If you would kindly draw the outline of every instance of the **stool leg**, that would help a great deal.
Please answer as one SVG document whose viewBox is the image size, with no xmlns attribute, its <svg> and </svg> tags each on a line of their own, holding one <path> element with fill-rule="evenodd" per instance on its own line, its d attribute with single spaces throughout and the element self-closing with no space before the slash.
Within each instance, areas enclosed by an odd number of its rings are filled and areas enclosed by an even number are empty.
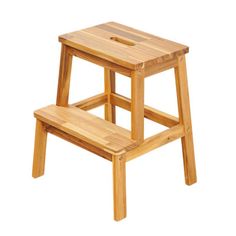
<svg viewBox="0 0 236 236">
<path fill-rule="evenodd" d="M 183 159 L 184 163 L 185 181 L 187 185 L 189 185 L 194 184 L 197 180 L 195 163 L 194 150 L 192 131 L 191 116 L 190 111 L 189 96 L 187 78 L 185 56 L 180 56 L 178 59 L 178 64 L 176 68 L 175 69 L 175 74 L 176 84 L 178 103 L 179 117 L 180 123 L 184 125 L 185 135 L 181 140 L 182 142 Z"/>
<path fill-rule="evenodd" d="M 105 120 L 109 121 L 113 123 L 116 123 L 116 115 L 115 106 L 111 104 L 110 95 L 111 93 L 115 92 L 115 72 L 110 70 L 111 69 L 105 68 L 104 69 L 104 87 L 105 93 L 107 96 L 107 102 L 105 105 L 104 111 L 105 115 Z"/>
<path fill-rule="evenodd" d="M 44 174 L 45 160 L 46 148 L 47 136 L 47 132 L 44 125 L 41 121 L 37 120 L 36 121 L 35 142 L 34 151 L 33 167 L 32 172 L 32 176 L 35 178 L 42 176 Z"/>
<path fill-rule="evenodd" d="M 114 218 L 117 222 L 118 221 L 126 217 L 126 169 L 125 171 L 126 166 L 126 162 L 125 157 L 124 159 L 122 155 L 120 156 L 116 156 L 115 154 L 112 158 L 113 172 L 113 189 L 114 209 Z"/>
<path fill-rule="evenodd" d="M 144 72 L 142 71 L 133 71 L 131 75 L 131 138 L 135 140 L 139 143 L 143 142 L 144 136 Z"/>
<path fill-rule="evenodd" d="M 71 74 L 72 60 L 72 56 L 68 51 L 68 46 L 62 44 L 61 53 L 60 65 L 59 76 L 57 94 L 57 99 L 56 104 L 59 106 L 64 106 L 64 107 L 68 106 L 69 93 L 70 81 Z"/>
</svg>

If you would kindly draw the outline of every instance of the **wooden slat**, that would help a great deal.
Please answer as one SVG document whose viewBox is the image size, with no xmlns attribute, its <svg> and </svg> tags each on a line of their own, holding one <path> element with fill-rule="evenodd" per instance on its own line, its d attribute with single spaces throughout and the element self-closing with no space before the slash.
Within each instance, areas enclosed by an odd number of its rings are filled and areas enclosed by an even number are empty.
<svg viewBox="0 0 236 236">
<path fill-rule="evenodd" d="M 107 22 L 109 23 L 99 25 L 82 30 L 63 35 L 59 37 L 60 42 L 71 47 L 83 51 L 100 58 L 105 59 L 105 60 L 133 70 L 137 70 L 154 65 L 156 65 L 175 58 L 188 52 L 188 47 L 150 34 L 119 24 L 112 22 Z"/>
<path fill-rule="evenodd" d="M 185 175 L 185 181 L 187 185 L 189 185 L 194 184 L 197 180 L 195 160 L 194 151 L 193 139 L 192 130 L 191 115 L 190 111 L 189 96 L 188 89 L 187 76 L 185 56 L 182 56 L 178 58 L 178 67 L 175 68 L 175 73 L 177 93 L 178 103 L 179 115 L 180 119 L 180 123 L 184 125 L 185 132 L 185 136 L 182 139 L 182 146 L 183 156 Z"/>
<path fill-rule="evenodd" d="M 77 138 L 62 131 L 52 126 L 47 126 L 47 132 L 48 132 L 56 136 L 74 144 L 89 151 L 106 159 L 110 161 L 112 161 L 112 155 L 109 153 L 95 146 L 83 141 L 83 140 Z"/>
<path fill-rule="evenodd" d="M 110 26 L 114 31 L 114 29 L 122 31 L 122 33 L 125 32 L 132 35 L 133 36 L 137 36 L 147 40 L 137 40 L 137 42 L 142 42 L 149 48 L 155 48 L 159 51 L 163 51 L 168 53 L 177 51 L 181 49 L 181 47 L 184 51 L 184 53 L 187 53 L 189 48 L 181 44 L 156 36 L 149 33 L 144 32 L 125 25 L 120 24 L 115 22 L 109 22 L 105 24 L 108 26 Z"/>
<path fill-rule="evenodd" d="M 101 24 L 103 25 L 99 25 L 96 27 L 104 30 L 113 34 L 115 34 L 125 38 L 136 42 L 140 42 L 146 40 L 146 38 L 132 33 L 131 31 L 129 32 L 122 30 L 124 29 L 119 29 L 111 26 L 107 24 Z"/>
<path fill-rule="evenodd" d="M 155 65 L 152 65 L 145 68 L 145 77 L 151 76 L 158 73 L 165 71 L 169 69 L 171 69 L 177 66 L 177 60 L 175 57 L 174 59 L 167 61 L 166 62 Z"/>
<path fill-rule="evenodd" d="M 144 63 L 146 67 L 149 63 L 149 60 L 157 59 L 156 62 L 159 62 L 158 60 L 159 60 L 158 58 L 162 58 L 164 56 L 169 57 L 169 55 L 164 53 L 163 52 L 156 49 L 150 47 L 144 46 L 131 37 L 124 37 L 119 34 L 115 33 L 118 31 L 114 30 L 110 31 L 104 30 L 107 28 L 102 28 L 98 26 L 97 27 L 93 27 L 83 30 L 83 32 L 86 32 L 96 36 L 97 37 L 102 38 L 108 41 L 113 40 L 116 42 L 115 46 L 119 45 L 120 46 L 122 50 L 121 51 L 125 49 L 124 53 L 128 55 L 126 56 L 130 56 L 136 58 L 141 62 L 145 62 Z M 154 64 L 152 60 L 151 65 L 153 65 Z M 126 33 L 126 31 L 124 35 L 128 34 Z M 161 63 L 162 60 L 160 59 Z"/>
<path fill-rule="evenodd" d="M 34 113 L 36 118 L 51 126 L 52 126 L 81 140 L 112 154 L 116 154 L 134 147 L 137 143 L 135 141 L 130 139 L 130 132 L 127 130 L 102 119 L 80 109 L 75 107 L 61 107 L 53 105 L 38 110 Z"/>
<path fill-rule="evenodd" d="M 104 107 L 105 120 L 109 121 L 113 123 L 116 123 L 116 113 L 115 106 L 111 104 L 110 94 L 115 92 L 115 72 L 110 70 L 110 69 L 105 68 L 104 71 L 104 93 L 105 93 L 107 97 L 107 101 Z"/>
<path fill-rule="evenodd" d="M 107 22 L 106 25 L 110 26 L 116 29 L 122 30 L 123 32 L 132 33 L 132 35 L 135 35 L 141 37 L 145 39 L 149 39 L 153 37 L 153 35 L 142 31 L 125 25 L 115 22 Z"/>
<path fill-rule="evenodd" d="M 144 114 L 145 114 L 145 118 L 147 118 L 158 123 L 167 127 L 172 127 L 178 124 L 179 124 L 179 119 L 176 117 L 164 112 L 158 110 L 149 106 L 145 105 Z"/>
<path fill-rule="evenodd" d="M 69 47 L 69 52 L 73 55 L 85 60 L 89 61 L 100 66 L 104 67 L 119 73 L 126 76 L 130 77 L 131 75 L 131 70 L 128 69 L 122 66 L 116 64 L 107 60 L 101 58 L 90 54 L 86 52 L 80 51 L 82 50 L 75 49 L 71 47 Z"/>
<path fill-rule="evenodd" d="M 143 143 L 135 148 L 129 151 L 125 154 L 126 161 L 129 161 L 141 155 L 146 153 L 163 145 L 175 140 L 184 136 L 184 129 L 183 125 L 178 125 L 171 128 L 160 133 L 145 139 Z"/>
<path fill-rule="evenodd" d="M 172 127 L 178 124 L 179 122 L 178 118 L 163 112 L 153 108 L 146 105 L 144 107 L 144 117 L 151 120 L 168 127 Z M 129 98 L 123 96 L 118 94 L 112 93 L 111 96 L 111 103 L 113 104 L 129 111 L 131 110 L 131 102 Z"/>
<path fill-rule="evenodd" d="M 142 141 L 143 143 L 144 135 L 144 75 L 143 71 L 133 71 L 131 75 L 131 138 L 137 141 L 139 145 Z"/>
<path fill-rule="evenodd" d="M 75 103 L 71 104 L 71 106 L 74 106 L 86 111 L 97 107 L 103 105 L 107 102 L 107 96 L 103 93 L 96 95 L 80 101 Z"/>
<path fill-rule="evenodd" d="M 88 52 L 88 53 L 104 59 L 120 65 L 130 69 L 135 69 L 139 66 L 140 62 L 139 60 L 134 57 L 132 58 L 127 56 L 125 52 L 126 47 L 125 49 L 124 45 L 120 45 L 117 43 L 111 40 L 106 40 L 101 37 L 97 37 L 97 36 L 86 32 L 82 30 L 66 35 L 60 36 L 59 39 L 62 43 L 69 46 L 82 51 Z"/>
</svg>

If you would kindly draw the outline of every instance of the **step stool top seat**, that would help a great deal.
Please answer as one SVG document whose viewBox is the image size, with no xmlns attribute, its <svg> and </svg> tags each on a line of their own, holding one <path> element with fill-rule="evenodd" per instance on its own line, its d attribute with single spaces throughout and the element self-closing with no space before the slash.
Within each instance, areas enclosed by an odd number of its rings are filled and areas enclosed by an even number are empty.
<svg viewBox="0 0 236 236">
<path fill-rule="evenodd" d="M 112 123 L 102 119 L 78 108 L 74 107 L 62 107 L 54 105 L 51 105 L 44 108 L 38 110 L 34 112 L 34 116 L 46 124 L 52 126 L 73 136 L 83 141 L 93 145 L 111 154 L 117 154 L 131 149 L 136 146 L 136 142 L 130 138 L 130 132 L 127 130 Z"/>
<path fill-rule="evenodd" d="M 115 22 L 107 22 L 109 23 L 102 24 L 82 30 L 62 35 L 59 37 L 59 41 L 64 44 L 93 55 L 133 70 L 135 70 L 167 61 L 174 58 L 179 55 L 185 54 L 189 50 L 187 46 L 173 42 L 126 26 Z"/>
</svg>

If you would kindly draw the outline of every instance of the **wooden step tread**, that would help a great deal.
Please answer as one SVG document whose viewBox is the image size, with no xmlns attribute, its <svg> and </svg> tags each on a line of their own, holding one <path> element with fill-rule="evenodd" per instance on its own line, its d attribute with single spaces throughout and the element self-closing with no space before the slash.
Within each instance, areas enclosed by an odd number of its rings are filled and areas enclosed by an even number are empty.
<svg viewBox="0 0 236 236">
<path fill-rule="evenodd" d="M 59 41 L 69 46 L 101 58 L 130 69 L 144 68 L 147 66 L 160 63 L 173 59 L 179 55 L 185 54 L 189 50 L 187 46 L 165 39 L 140 31 L 130 27 L 113 22 L 109 22 L 104 24 L 99 25 L 82 30 L 62 35 L 59 37 Z"/>
<path fill-rule="evenodd" d="M 54 105 L 51 105 L 44 108 L 38 110 L 34 112 L 34 116 L 38 119 L 45 123 L 69 134 L 81 140 L 96 146 L 101 149 L 106 151 L 112 154 L 119 153 L 126 150 L 129 150 L 136 146 L 136 142 L 130 138 L 130 132 L 127 130 L 112 123 L 102 119 L 78 108 L 74 107 L 62 107 Z"/>
</svg>

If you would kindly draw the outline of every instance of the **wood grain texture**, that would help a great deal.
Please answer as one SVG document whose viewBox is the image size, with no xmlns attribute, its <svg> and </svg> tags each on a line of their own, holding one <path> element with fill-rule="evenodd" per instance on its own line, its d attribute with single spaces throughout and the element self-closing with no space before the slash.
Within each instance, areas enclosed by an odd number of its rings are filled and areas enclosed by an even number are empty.
<svg viewBox="0 0 236 236">
<path fill-rule="evenodd" d="M 108 152 L 104 151 L 104 150 L 97 147 L 73 136 L 52 126 L 47 125 L 46 128 L 47 132 L 48 132 L 54 135 L 67 141 L 76 145 L 93 153 L 101 157 L 102 157 L 107 160 L 112 161 L 112 155 Z"/>
<path fill-rule="evenodd" d="M 131 138 L 137 141 L 138 145 L 139 144 L 143 141 L 144 137 L 144 76 L 143 71 L 133 71 L 131 75 Z"/>
<path fill-rule="evenodd" d="M 124 67 L 134 70 L 165 62 L 188 52 L 188 47 L 147 33 L 134 29 L 130 27 L 113 22 L 109 22 L 104 24 L 99 25 L 82 30 L 66 34 L 59 37 L 59 41 L 66 45 L 106 60 Z"/>
<path fill-rule="evenodd" d="M 145 68 L 145 73 L 144 71 L 145 77 L 145 78 L 156 74 L 173 68 L 177 66 L 177 59 L 175 58 L 173 59 L 172 59 L 168 61 L 166 61 L 162 63 L 151 65 Z"/>
<path fill-rule="evenodd" d="M 60 36 L 59 40 L 62 44 L 56 105 L 51 105 L 35 111 L 34 115 L 37 119 L 36 126 L 34 156 L 32 175 L 36 178 L 44 174 L 47 134 L 50 133 L 98 155 L 112 162 L 113 180 L 114 218 L 118 222 L 126 217 L 126 162 L 179 138 L 182 140 L 183 155 L 186 184 L 190 185 L 196 182 L 196 173 L 191 120 L 188 89 L 185 56 L 188 51 L 188 47 L 115 22 L 110 22 Z M 148 106 L 144 106 L 144 78 L 172 68 L 175 69 L 176 86 L 178 101 L 179 119 L 175 117 Z M 72 61 L 74 55 L 104 68 L 104 92 L 70 105 L 68 104 Z M 116 93 L 115 72 L 131 78 L 131 99 L 125 97 Z M 116 125 L 116 116 L 115 105 L 131 112 L 131 132 Z M 144 140 L 144 117 L 170 128 Z M 105 103 L 105 120 L 86 112 Z"/>
<path fill-rule="evenodd" d="M 104 93 L 106 94 L 107 98 L 107 103 L 106 103 L 104 108 L 105 120 L 109 121 L 113 123 L 117 122 L 116 121 L 116 113 L 115 106 L 111 104 L 111 93 L 114 93 L 115 91 L 115 72 L 114 72 L 107 68 L 105 68 L 104 71 Z"/>
<path fill-rule="evenodd" d="M 125 67 L 114 63 L 99 57 L 77 49 L 70 47 L 68 47 L 68 50 L 71 55 L 72 53 L 72 55 L 88 61 L 100 66 L 104 67 L 119 73 L 126 76 L 130 77 L 131 73 L 131 70 Z"/>
<path fill-rule="evenodd" d="M 75 103 L 71 104 L 71 106 L 74 106 L 86 111 L 97 107 L 103 105 L 107 102 L 107 96 L 103 93 L 96 95 L 80 101 Z"/>
<path fill-rule="evenodd" d="M 72 55 L 68 52 L 68 48 L 67 46 L 62 44 L 61 51 L 60 67 L 59 72 L 59 76 L 57 94 L 57 99 L 56 104 L 59 106 L 64 106 L 64 107 L 68 106 L 69 93 L 70 83 L 71 72 L 72 62 Z"/>
<path fill-rule="evenodd" d="M 139 157 L 139 156 L 168 143 L 184 136 L 184 129 L 183 125 L 178 125 L 173 127 L 158 134 L 152 136 L 144 140 L 144 141 L 142 144 L 131 150 L 126 152 L 125 156 L 127 161 L 129 161 L 135 158 Z"/>
<path fill-rule="evenodd" d="M 185 136 L 181 138 L 182 144 L 183 157 L 184 163 L 185 181 L 187 185 L 189 185 L 194 184 L 197 180 L 195 161 L 194 150 L 192 130 L 191 117 L 190 111 L 189 96 L 187 78 L 186 65 L 185 56 L 180 56 L 178 59 L 178 67 L 175 68 L 176 87 L 177 91 L 178 105 L 180 124 L 184 125 L 185 132 Z"/>
<path fill-rule="evenodd" d="M 44 174 L 45 164 L 46 147 L 47 139 L 47 132 L 45 128 L 45 125 L 40 120 L 36 120 L 35 142 L 34 147 L 34 156 L 33 163 L 32 176 L 35 178 L 42 176 Z"/>
<path fill-rule="evenodd" d="M 78 108 L 74 107 L 63 107 L 52 105 L 38 110 L 34 112 L 35 117 L 43 122 L 75 137 L 99 148 L 109 153 L 114 154 L 133 148 L 136 144 L 135 140 L 130 139 L 130 132 L 127 130 L 111 123 L 93 115 Z"/>
<path fill-rule="evenodd" d="M 125 158 L 122 157 L 122 155 L 114 155 L 112 156 L 113 176 L 113 189 L 114 209 L 114 219 L 117 221 L 121 220 L 126 217 L 126 162 Z"/>
<path fill-rule="evenodd" d="M 179 123 L 179 119 L 176 117 L 146 105 L 144 105 L 144 117 L 158 123 L 168 127 L 171 127 L 176 125 Z M 131 101 L 130 99 L 126 97 L 116 93 L 112 93 L 111 96 L 111 103 L 122 108 L 126 110 L 131 111 Z"/>
</svg>

